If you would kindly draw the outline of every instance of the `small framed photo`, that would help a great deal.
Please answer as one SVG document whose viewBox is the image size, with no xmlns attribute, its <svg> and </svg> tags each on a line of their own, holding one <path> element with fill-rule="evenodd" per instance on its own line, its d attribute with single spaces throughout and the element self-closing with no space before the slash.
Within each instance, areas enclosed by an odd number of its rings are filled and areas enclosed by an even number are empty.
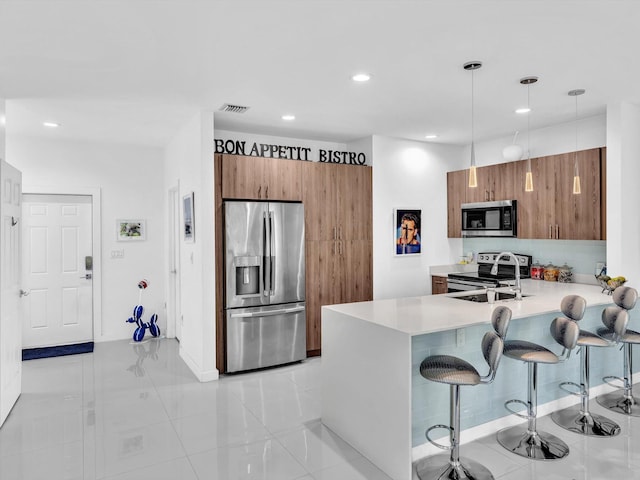
<svg viewBox="0 0 640 480">
<path fill-rule="evenodd" d="M 116 220 L 117 238 L 118 241 L 142 241 L 146 240 L 146 221 L 141 219 L 120 219 Z"/>
<path fill-rule="evenodd" d="M 194 192 L 191 193 L 183 197 L 183 226 L 184 238 L 185 242 L 195 242 L 195 232 L 194 209 Z"/>
<path fill-rule="evenodd" d="M 394 239 L 395 255 L 413 255 L 422 253 L 421 236 L 421 209 L 416 209 L 398 208 L 394 210 Z"/>
</svg>

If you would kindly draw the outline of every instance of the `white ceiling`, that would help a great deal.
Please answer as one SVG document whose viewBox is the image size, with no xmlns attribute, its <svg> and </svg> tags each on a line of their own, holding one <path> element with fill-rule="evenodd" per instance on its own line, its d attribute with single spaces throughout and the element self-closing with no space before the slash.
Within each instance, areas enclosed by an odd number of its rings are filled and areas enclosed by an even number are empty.
<svg viewBox="0 0 640 480">
<path fill-rule="evenodd" d="M 376 0 L 39 0 L 0 0 L 0 97 L 8 100 L 7 133 L 163 146 L 197 110 L 215 110 L 215 128 L 343 142 L 374 134 L 420 140 L 428 133 L 437 133 L 441 143 L 466 144 L 471 140 L 471 74 L 461 67 L 468 60 L 481 60 L 485 65 L 475 73 L 476 140 L 500 137 L 526 128 L 526 117 L 514 114 L 514 108 L 526 104 L 527 92 L 518 79 L 532 74 L 541 77 L 531 88 L 531 129 L 573 120 L 575 102 L 566 92 L 580 87 L 588 91 L 579 100 L 580 118 L 604 113 L 607 103 L 625 101 L 640 104 L 640 53 L 640 1 L 634 0 Z M 224 102 L 250 106 L 244 115 L 216 112 Z M 360 70 L 374 75 L 369 84 L 354 84 L 349 77 Z M 41 126 L 47 119 L 63 125 L 54 131 Z M 295 122 L 284 123 L 279 117 L 288 112 L 296 115 Z"/>
</svg>

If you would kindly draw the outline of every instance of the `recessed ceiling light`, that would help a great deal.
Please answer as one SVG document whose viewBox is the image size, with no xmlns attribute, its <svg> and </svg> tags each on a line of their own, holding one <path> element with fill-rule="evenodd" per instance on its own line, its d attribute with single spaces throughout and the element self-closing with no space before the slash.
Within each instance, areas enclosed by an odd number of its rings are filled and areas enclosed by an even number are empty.
<svg viewBox="0 0 640 480">
<path fill-rule="evenodd" d="M 434 134 L 430 134 L 425 136 L 426 139 L 434 139 L 438 138 L 438 136 Z"/>
<path fill-rule="evenodd" d="M 522 114 L 528 113 L 532 110 L 531 109 L 527 107 L 523 107 L 515 110 L 515 113 Z"/>
<path fill-rule="evenodd" d="M 46 127 L 52 128 L 56 128 L 60 126 L 58 123 L 52 122 L 43 122 L 43 125 Z"/>
<path fill-rule="evenodd" d="M 360 73 L 352 76 L 352 80 L 356 82 L 366 82 L 370 80 L 371 79 L 371 75 L 366 73 Z"/>
<path fill-rule="evenodd" d="M 286 115 L 281 116 L 282 120 L 288 121 L 292 121 L 295 120 L 295 116 L 290 114 L 286 114 Z"/>
</svg>

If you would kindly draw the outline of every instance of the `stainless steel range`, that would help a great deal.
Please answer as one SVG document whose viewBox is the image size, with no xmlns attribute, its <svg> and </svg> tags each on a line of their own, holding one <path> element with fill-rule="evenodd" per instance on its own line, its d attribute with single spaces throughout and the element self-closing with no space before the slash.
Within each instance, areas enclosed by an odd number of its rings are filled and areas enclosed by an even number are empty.
<svg viewBox="0 0 640 480">
<path fill-rule="evenodd" d="M 477 257 L 478 268 L 478 272 L 454 273 L 448 274 L 447 285 L 449 293 L 456 292 L 482 289 L 486 287 L 497 287 L 501 286 L 512 285 L 516 278 L 515 271 L 516 267 L 513 260 L 510 256 L 504 255 L 498 260 L 498 270 L 496 274 L 492 274 L 491 270 L 499 253 L 497 252 L 491 252 L 487 253 L 479 253 Z M 530 278 L 530 267 L 532 263 L 532 256 L 520 254 L 514 254 L 518 261 L 521 278 Z"/>
</svg>

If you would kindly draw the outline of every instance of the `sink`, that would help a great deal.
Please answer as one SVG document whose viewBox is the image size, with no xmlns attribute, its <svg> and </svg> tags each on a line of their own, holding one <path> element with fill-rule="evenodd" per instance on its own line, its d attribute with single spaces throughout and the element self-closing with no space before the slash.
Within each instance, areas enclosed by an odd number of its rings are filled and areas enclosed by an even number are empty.
<svg viewBox="0 0 640 480">
<path fill-rule="evenodd" d="M 487 293 L 477 293 L 475 294 L 466 295 L 460 296 L 453 296 L 449 298 L 452 298 L 474 302 L 483 303 L 487 303 Z M 510 300 L 515 298 L 516 294 L 511 292 L 496 292 L 496 301 Z M 530 295 L 523 294 L 522 297 L 527 297 Z"/>
</svg>

